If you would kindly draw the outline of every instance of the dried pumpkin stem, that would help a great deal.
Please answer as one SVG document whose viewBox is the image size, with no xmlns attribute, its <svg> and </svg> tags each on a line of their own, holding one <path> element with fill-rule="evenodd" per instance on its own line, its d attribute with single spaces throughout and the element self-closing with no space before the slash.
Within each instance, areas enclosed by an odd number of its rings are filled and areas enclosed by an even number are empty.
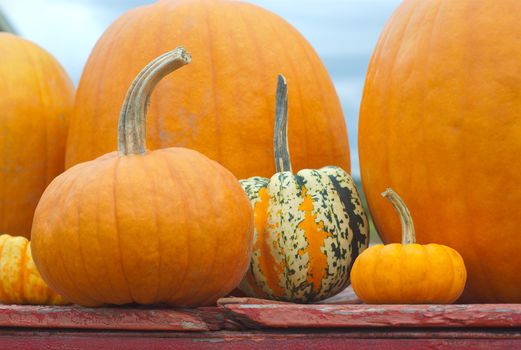
<svg viewBox="0 0 521 350">
<path fill-rule="evenodd" d="M 400 218 L 402 231 L 402 244 L 411 244 L 416 243 L 415 231 L 411 214 L 405 203 L 399 195 L 390 188 L 388 188 L 384 193 L 383 191 L 382 196 L 388 199 L 391 203 L 397 212 Z"/>
<path fill-rule="evenodd" d="M 149 63 L 138 75 L 132 83 L 128 91 L 120 113 L 118 124 L 118 149 L 119 153 L 124 155 L 135 154 L 144 154 L 146 150 L 146 114 L 151 94 L 158 82 L 163 78 L 170 73 L 187 64 L 191 61 L 191 56 L 184 48 L 179 47 L 171 51 L 166 53 L 158 57 Z"/>
<path fill-rule="evenodd" d="M 278 80 L 276 96 L 275 117 L 274 144 L 275 164 L 276 172 L 287 171 L 291 172 L 292 170 L 287 138 L 288 110 L 288 102 L 287 83 L 285 77 L 282 75 L 278 75 Z"/>
</svg>

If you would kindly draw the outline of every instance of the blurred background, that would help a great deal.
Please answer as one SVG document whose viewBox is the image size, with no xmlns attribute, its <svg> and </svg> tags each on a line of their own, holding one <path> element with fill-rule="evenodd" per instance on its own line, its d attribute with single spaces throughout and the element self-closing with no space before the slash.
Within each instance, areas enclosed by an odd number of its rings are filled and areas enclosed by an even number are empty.
<svg viewBox="0 0 521 350">
<path fill-rule="evenodd" d="M 360 174 L 357 147 L 358 114 L 367 65 L 384 23 L 402 0 L 250 0 L 249 1 L 272 11 L 283 17 L 300 31 L 310 42 L 323 60 L 333 80 L 342 103 L 348 129 L 351 152 L 352 176 L 359 181 Z M 76 85 L 91 50 L 102 33 L 113 21 L 130 8 L 154 2 L 150 0 L 0 0 L 0 9 L 7 21 L 0 18 L 0 26 L 10 26 L 19 34 L 38 44 L 53 54 L 63 65 Z M 377 236 L 372 234 L 373 239 Z"/>
</svg>

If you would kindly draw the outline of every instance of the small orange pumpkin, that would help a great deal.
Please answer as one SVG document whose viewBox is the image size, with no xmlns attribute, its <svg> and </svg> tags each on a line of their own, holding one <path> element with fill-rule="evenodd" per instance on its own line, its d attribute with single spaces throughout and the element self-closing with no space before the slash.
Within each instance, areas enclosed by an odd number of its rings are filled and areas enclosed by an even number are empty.
<svg viewBox="0 0 521 350">
<path fill-rule="evenodd" d="M 36 267 L 32 258 L 30 243 L 26 238 L 20 236 L 14 237 L 3 233 L 0 237 L 0 303 L 5 304 L 30 304 L 53 305 L 60 305 L 67 304 L 66 300 L 48 287 L 42 279 Z"/>
<path fill-rule="evenodd" d="M 448 304 L 456 301 L 463 291 L 467 276 L 465 266 L 461 255 L 455 250 L 445 245 L 433 244 L 422 245 L 416 244 L 414 227 L 411 215 L 403 200 L 392 190 L 388 189 L 382 195 L 389 199 L 399 214 L 402 226 L 402 244 L 375 245 L 362 252 L 355 261 L 351 273 L 351 281 L 353 289 L 359 298 L 366 303 L 375 304 Z"/>
<path fill-rule="evenodd" d="M 183 148 L 170 148 L 148 151 L 145 147 L 145 114 L 150 95 L 154 87 L 165 75 L 189 62 L 191 57 L 180 47 L 157 58 L 144 68 L 131 85 L 121 111 L 118 129 L 118 152 L 109 153 L 95 160 L 76 165 L 57 177 L 45 191 L 36 210 L 33 227 L 33 252 L 36 263 L 45 281 L 54 289 L 73 302 L 88 306 L 135 303 L 145 304 L 162 303 L 178 306 L 194 306 L 211 304 L 237 286 L 248 267 L 252 246 L 253 214 L 247 197 L 233 174 L 216 162 L 195 151 Z"/>
</svg>

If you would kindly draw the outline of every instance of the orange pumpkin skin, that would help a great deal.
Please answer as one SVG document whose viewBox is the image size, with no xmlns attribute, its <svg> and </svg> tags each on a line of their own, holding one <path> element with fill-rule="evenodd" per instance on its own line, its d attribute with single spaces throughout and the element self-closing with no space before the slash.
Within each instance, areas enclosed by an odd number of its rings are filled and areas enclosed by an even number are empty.
<svg viewBox="0 0 521 350">
<path fill-rule="evenodd" d="M 73 86 L 65 72 L 56 60 L 48 53 L 31 42 L 7 33 L 0 33 L 0 199 L 0 231 L 13 235 L 29 236 L 34 211 L 39 199 L 45 188 L 55 176 L 63 171 L 67 126 L 66 122 L 73 105 Z"/>
<path fill-rule="evenodd" d="M 106 304 L 125 304 L 134 302 L 142 304 L 166 303 L 179 306 L 208 305 L 237 286 L 247 269 L 251 252 L 253 221 L 249 202 L 234 176 L 215 162 L 194 151 L 181 148 L 148 151 L 145 155 L 121 156 L 114 152 L 89 162 L 79 164 L 56 178 L 44 193 L 36 211 L 32 234 L 33 256 L 44 280 L 55 290 L 73 302 L 87 306 Z"/>
<path fill-rule="evenodd" d="M 384 245 L 378 244 L 367 249 L 356 259 L 350 274 L 351 284 L 357 296 L 366 304 L 449 304 L 455 302 L 461 294 L 465 285 L 466 277 L 465 265 L 460 255 L 452 248 L 436 244 L 421 245 L 417 244 L 394 244 Z"/>
<path fill-rule="evenodd" d="M 248 268 L 252 248 L 253 230 L 253 214 L 248 198 L 234 175 L 216 162 L 195 151 L 183 148 L 171 148 L 149 151 L 145 147 L 145 115 L 150 94 L 156 83 L 165 75 L 190 61 L 190 56 L 180 48 L 158 57 L 143 69 L 131 86 L 120 115 L 118 151 L 107 154 L 95 160 L 76 165 L 55 178 L 44 192 L 36 210 L 32 230 L 32 247 L 34 260 L 43 278 L 51 287 L 72 302 L 87 306 L 134 303 L 147 304 L 164 303 L 176 306 L 195 306 L 211 304 L 237 286 Z"/>
<path fill-rule="evenodd" d="M 378 229 L 385 242 L 399 242 L 400 236 L 398 220 L 389 205 L 379 199 L 379 189 L 391 186 L 401 194 L 414 214 L 419 243 L 438 243 L 453 247 L 463 256 L 468 272 L 467 284 L 462 300 L 469 302 L 521 302 L 521 253 L 520 217 L 518 213 L 521 208 L 521 167 L 519 161 L 521 150 L 521 96 L 518 92 L 521 85 L 521 2 L 514 0 L 493 1 L 483 0 L 444 1 L 426 0 L 409 0 L 403 2 L 388 22 L 374 52 L 368 71 L 360 114 L 359 143 L 361 174 L 370 209 Z"/>
<path fill-rule="evenodd" d="M 114 149 L 116 145 L 116 115 L 130 83 L 142 67 L 153 58 L 182 43 L 196 58 L 188 70 L 178 72 L 179 78 L 166 77 L 153 94 L 147 120 L 147 142 L 150 149 L 178 146 L 194 149 L 219 162 L 239 178 L 258 176 L 270 177 L 274 173 L 272 136 L 274 124 L 272 104 L 277 75 L 282 72 L 287 77 L 292 104 L 289 109 L 289 116 L 298 116 L 299 121 L 290 119 L 289 139 L 294 169 L 319 168 L 328 165 L 337 165 L 348 171 L 350 167 L 348 142 L 344 118 L 335 89 L 323 64 L 313 49 L 298 31 L 281 18 L 266 10 L 243 2 L 223 0 L 163 0 L 148 6 L 140 7 L 125 14 L 108 29 L 94 48 L 80 80 L 67 144 L 66 167 L 95 158 Z"/>
</svg>

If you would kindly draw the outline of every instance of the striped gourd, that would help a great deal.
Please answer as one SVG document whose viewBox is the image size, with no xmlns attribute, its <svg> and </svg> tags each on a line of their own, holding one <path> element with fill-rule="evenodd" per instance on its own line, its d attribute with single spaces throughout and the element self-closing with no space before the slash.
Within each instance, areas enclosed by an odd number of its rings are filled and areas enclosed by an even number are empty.
<svg viewBox="0 0 521 350">
<path fill-rule="evenodd" d="M 249 296 L 304 303 L 318 301 L 332 296 L 343 290 L 349 283 L 349 274 L 355 258 L 368 246 L 368 222 L 357 190 L 349 174 L 339 167 L 329 166 L 317 170 L 303 169 L 296 174 L 292 174 L 287 141 L 287 87 L 284 77 L 280 76 L 277 92 L 274 146 L 277 173 L 270 178 L 254 177 L 240 181 L 253 206 L 255 221 L 254 246 L 249 270 L 238 288 Z"/>
</svg>

